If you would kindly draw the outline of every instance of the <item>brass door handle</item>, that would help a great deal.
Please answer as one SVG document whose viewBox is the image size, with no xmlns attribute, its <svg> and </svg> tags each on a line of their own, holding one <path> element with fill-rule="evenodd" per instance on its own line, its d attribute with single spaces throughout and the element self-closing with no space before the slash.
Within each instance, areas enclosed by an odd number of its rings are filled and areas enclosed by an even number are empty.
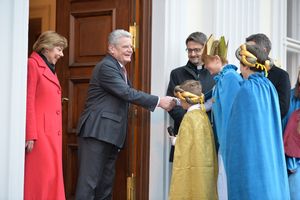
<svg viewBox="0 0 300 200">
<path fill-rule="evenodd" d="M 62 99 L 62 103 L 70 101 L 69 100 L 69 98 L 63 97 Z"/>
</svg>

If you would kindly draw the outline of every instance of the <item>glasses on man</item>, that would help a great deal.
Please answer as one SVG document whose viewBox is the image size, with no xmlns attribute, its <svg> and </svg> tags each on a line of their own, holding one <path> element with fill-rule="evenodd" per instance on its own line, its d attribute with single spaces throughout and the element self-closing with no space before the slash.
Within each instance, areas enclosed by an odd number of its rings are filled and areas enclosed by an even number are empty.
<svg viewBox="0 0 300 200">
<path fill-rule="evenodd" d="M 190 48 L 186 48 L 186 51 L 190 54 L 194 52 L 195 53 L 200 53 L 202 50 L 202 48 L 196 48 L 192 49 Z"/>
</svg>

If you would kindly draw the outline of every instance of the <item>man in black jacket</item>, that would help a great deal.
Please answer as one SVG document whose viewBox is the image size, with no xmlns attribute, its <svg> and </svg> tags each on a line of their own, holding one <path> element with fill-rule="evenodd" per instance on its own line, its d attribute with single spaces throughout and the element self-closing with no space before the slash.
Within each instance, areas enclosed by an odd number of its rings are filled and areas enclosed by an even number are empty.
<svg viewBox="0 0 300 200">
<path fill-rule="evenodd" d="M 272 83 L 276 89 L 279 97 L 280 110 L 281 114 L 281 118 L 283 118 L 287 113 L 289 109 L 290 99 L 290 92 L 291 86 L 289 77 L 288 73 L 284 70 L 276 66 L 272 61 L 272 59 L 268 58 L 271 60 L 271 64 L 270 68 L 268 72 L 268 77 L 267 77 Z M 272 45 L 270 40 L 265 34 L 259 33 L 257 34 L 253 34 L 246 38 L 246 42 L 249 44 L 256 44 L 260 46 L 269 54 L 271 50 L 271 45 Z"/>
<path fill-rule="evenodd" d="M 179 67 L 171 71 L 169 85 L 168 84 L 167 95 L 170 96 L 174 96 L 173 91 L 176 85 L 180 85 L 182 83 L 187 80 L 199 80 L 202 86 L 202 90 L 205 95 L 206 100 L 210 99 L 212 94 L 212 90 L 215 84 L 213 78 L 207 69 L 205 69 L 201 60 L 201 57 L 203 50 L 204 45 L 208 37 L 204 33 L 198 32 L 192 32 L 186 40 L 186 52 L 187 50 L 189 60 L 185 66 Z M 174 129 L 175 135 L 177 134 L 179 127 L 183 117 L 186 112 L 181 106 L 175 106 L 169 113 L 174 121 Z M 170 161 L 174 161 L 173 160 L 174 147 L 172 145 L 170 156 Z M 210 116 L 209 112 L 207 116 Z"/>
</svg>

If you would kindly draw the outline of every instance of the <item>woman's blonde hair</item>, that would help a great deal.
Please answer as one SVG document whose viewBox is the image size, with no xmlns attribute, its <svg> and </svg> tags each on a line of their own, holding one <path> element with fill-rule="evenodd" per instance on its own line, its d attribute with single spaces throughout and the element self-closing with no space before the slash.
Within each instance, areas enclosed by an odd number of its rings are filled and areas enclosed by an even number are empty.
<svg viewBox="0 0 300 200">
<path fill-rule="evenodd" d="M 36 41 L 33 46 L 33 50 L 37 52 L 40 52 L 44 50 L 45 49 L 52 49 L 55 47 L 60 47 L 64 49 L 68 46 L 68 43 L 66 38 L 59 34 L 53 31 L 45 31 L 47 32 L 43 32 Z"/>
</svg>

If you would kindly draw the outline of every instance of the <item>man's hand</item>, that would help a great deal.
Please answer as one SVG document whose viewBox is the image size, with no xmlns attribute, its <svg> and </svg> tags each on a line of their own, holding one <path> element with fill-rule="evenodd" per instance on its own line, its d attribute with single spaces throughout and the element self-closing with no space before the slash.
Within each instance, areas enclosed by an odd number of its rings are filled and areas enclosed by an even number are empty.
<svg viewBox="0 0 300 200">
<path fill-rule="evenodd" d="M 176 104 L 176 99 L 174 97 L 166 96 L 164 97 L 160 97 L 160 101 L 159 102 L 158 107 L 160 107 L 167 111 L 169 111 L 173 109 L 173 108 Z"/>
<path fill-rule="evenodd" d="M 34 140 L 28 140 L 27 142 L 26 140 L 25 148 L 27 152 L 31 152 L 34 146 Z"/>
</svg>

